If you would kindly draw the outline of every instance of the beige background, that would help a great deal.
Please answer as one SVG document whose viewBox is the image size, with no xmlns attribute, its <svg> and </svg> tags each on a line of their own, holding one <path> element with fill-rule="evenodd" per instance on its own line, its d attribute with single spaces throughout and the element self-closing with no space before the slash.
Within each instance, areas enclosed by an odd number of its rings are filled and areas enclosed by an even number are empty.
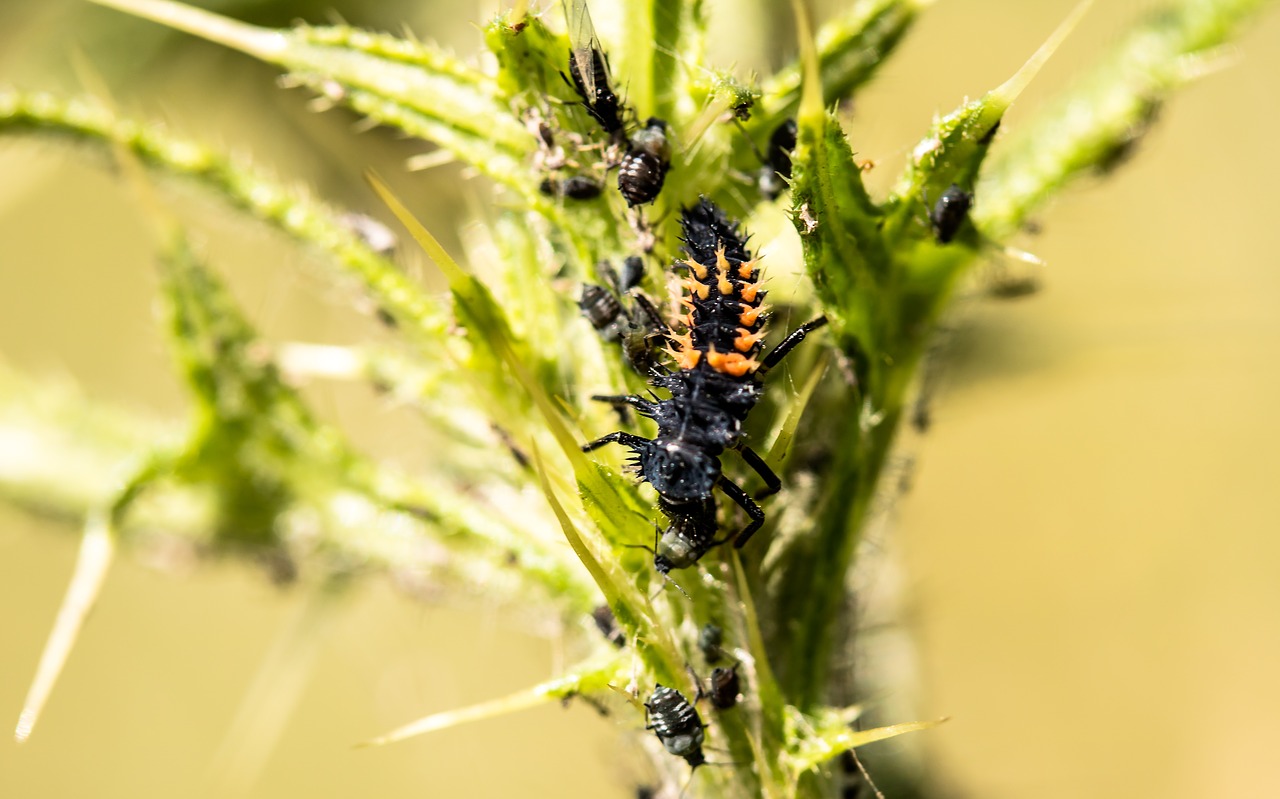
<svg viewBox="0 0 1280 799">
<path fill-rule="evenodd" d="M 1044 291 L 1017 303 L 965 302 L 951 321 L 956 362 L 945 377 L 932 432 L 902 447 L 916 462 L 914 490 L 888 511 L 906 573 L 909 622 L 919 634 L 920 715 L 953 717 L 924 740 L 956 794 L 978 798 L 1280 796 L 1274 753 L 1280 745 L 1280 490 L 1280 375 L 1280 233 L 1274 129 L 1279 118 L 1280 16 L 1269 15 L 1224 56 L 1231 65 L 1179 94 L 1129 166 L 1104 184 L 1081 183 L 1039 217 L 1044 233 L 1017 242 L 1047 260 Z M 554 673 L 554 644 L 524 635 L 495 608 L 422 606 L 373 581 L 315 614 L 315 627 L 273 699 L 297 689 L 299 702 L 255 784 L 242 795 L 225 763 L 232 721 L 265 659 L 305 603 L 235 564 L 208 565 L 176 578 L 129 560 L 117 566 L 34 739 L 21 749 L 0 738 L 0 796 L 586 796 L 623 797 L 639 770 L 622 759 L 614 725 L 581 708 L 548 708 L 372 751 L 349 745 L 423 713 L 499 696 Z M 0 141 L 0 358 L 39 375 L 76 380 L 89 395 L 172 417 L 184 406 L 153 323 L 151 262 L 138 213 L 98 160 L 32 141 Z M 243 151 L 364 210 L 375 206 L 357 181 L 367 162 L 384 174 L 422 147 L 381 132 L 353 137 L 342 114 L 308 115 L 302 94 L 274 89 L 271 71 L 240 57 L 78 4 L 7 2 L 0 15 L 0 80 L 28 87 L 76 87 L 67 56 L 78 47 L 104 75 L 124 107 Z M 946 0 L 929 12 L 877 83 L 860 97 L 850 133 L 860 156 L 880 162 L 871 180 L 887 183 L 932 116 L 1004 80 L 1064 16 L 1072 3 Z M 305 255 L 193 191 L 172 195 L 268 336 L 341 342 L 377 334 Z M 14 718 L 68 577 L 76 546 L 70 531 L 0 508 L 0 721 Z M 425 457 L 412 416 L 380 408 L 364 389 L 325 386 L 310 392 L 317 407 L 371 449 L 411 466 Z M 1011 115 L 1009 128 L 1110 44 L 1145 4 L 1101 2 Z M 409 19 L 415 30 L 475 50 L 474 10 L 387 6 L 373 25 Z M 395 180 L 426 218 L 444 219 L 455 198 L 437 189 L 446 172 Z M 721 20 L 727 60 L 752 67 L 751 13 Z M 276 24 L 320 11 L 236 6 L 237 15 Z"/>
</svg>

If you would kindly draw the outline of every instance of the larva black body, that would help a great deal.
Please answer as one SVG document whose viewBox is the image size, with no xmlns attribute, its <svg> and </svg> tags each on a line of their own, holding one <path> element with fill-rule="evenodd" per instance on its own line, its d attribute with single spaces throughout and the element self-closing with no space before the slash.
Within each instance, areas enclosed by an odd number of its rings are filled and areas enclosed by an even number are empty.
<svg viewBox="0 0 1280 799">
<path fill-rule="evenodd" d="M 646 729 L 653 730 L 668 752 L 684 759 L 694 769 L 706 762 L 702 749 L 704 738 L 704 726 L 697 711 L 679 691 L 659 684 L 645 705 L 647 720 Z"/>
<path fill-rule="evenodd" d="M 657 437 L 650 439 L 619 431 L 584 445 L 586 452 L 614 442 L 632 449 L 631 463 L 642 480 L 649 482 L 659 494 L 659 507 L 670 523 L 655 545 L 655 568 L 661 573 L 695 564 L 709 549 L 730 539 L 717 539 L 717 511 L 713 491 L 717 488 L 747 512 L 751 522 L 731 540 L 740 548 L 764 522 L 764 511 L 736 484 L 721 473 L 720 455 L 727 449 L 736 449 L 765 482 L 765 493 L 775 493 L 782 484 L 766 463 L 743 442 L 743 423 L 763 392 L 759 377 L 774 366 L 810 332 L 826 323 L 821 317 L 797 329 L 763 359 L 759 359 L 765 323 L 764 291 L 760 287 L 758 266 L 737 227 L 707 199 L 683 211 L 681 221 L 686 259 L 675 266 L 687 271 L 681 303 L 689 310 L 682 322 L 683 332 L 668 331 L 676 371 L 655 368 L 650 383 L 670 393 L 668 400 L 635 396 L 598 396 L 593 399 L 631 407 L 658 424 Z"/>
</svg>

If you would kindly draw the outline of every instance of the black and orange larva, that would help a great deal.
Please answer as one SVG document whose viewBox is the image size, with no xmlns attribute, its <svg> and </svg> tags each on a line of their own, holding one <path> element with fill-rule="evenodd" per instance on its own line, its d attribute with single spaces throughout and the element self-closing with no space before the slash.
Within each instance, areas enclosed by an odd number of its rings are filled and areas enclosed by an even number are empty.
<svg viewBox="0 0 1280 799">
<path fill-rule="evenodd" d="M 667 331 L 676 372 L 660 367 L 653 371 L 650 384 L 671 393 L 669 399 L 652 399 L 635 395 L 595 396 L 594 400 L 629 406 L 656 422 L 659 431 L 653 440 L 619 430 L 582 446 L 588 452 L 613 442 L 632 449 L 632 464 L 641 479 L 653 485 L 659 496 L 659 507 L 671 523 L 655 544 L 655 568 L 661 573 L 692 565 L 713 547 L 732 539 L 739 548 L 760 528 L 766 516 L 752 498 L 721 472 L 720 455 L 727 449 L 735 449 L 766 483 L 756 498 L 777 492 L 782 484 L 763 459 L 744 443 L 742 424 L 763 393 L 760 379 L 813 330 L 827 323 L 822 316 L 796 329 L 764 357 L 760 359 L 766 316 L 758 266 L 737 226 L 706 198 L 682 212 L 681 222 L 686 260 L 676 262 L 675 269 L 687 272 L 681 303 L 688 309 L 681 332 Z M 713 490 L 717 488 L 746 511 L 751 520 L 737 535 L 717 540 L 717 513 Z"/>
</svg>

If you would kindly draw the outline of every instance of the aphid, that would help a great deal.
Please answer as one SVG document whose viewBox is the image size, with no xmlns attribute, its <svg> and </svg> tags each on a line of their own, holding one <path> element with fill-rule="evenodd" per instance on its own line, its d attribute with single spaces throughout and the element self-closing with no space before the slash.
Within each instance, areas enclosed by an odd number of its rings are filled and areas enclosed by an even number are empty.
<svg viewBox="0 0 1280 799">
<path fill-rule="evenodd" d="M 534 156 L 535 162 L 539 169 L 553 172 L 566 166 L 568 161 L 564 148 L 556 141 L 556 130 L 543 112 L 536 108 L 531 108 L 526 112 L 524 120 L 526 129 L 536 138 L 538 148 Z"/>
<path fill-rule="evenodd" d="M 587 321 L 608 340 L 618 339 L 617 323 L 623 316 L 622 306 L 618 298 L 603 286 L 588 283 L 583 285 L 578 305 Z"/>
<path fill-rule="evenodd" d="M 578 305 L 587 319 L 606 341 L 621 341 L 628 364 L 640 374 L 651 375 L 656 367 L 655 354 L 657 341 L 665 338 L 667 327 L 656 307 L 644 295 L 630 292 L 643 278 L 644 266 L 643 259 L 633 256 L 626 258 L 621 277 L 606 260 L 597 266 L 601 279 L 608 285 L 584 284 Z"/>
<path fill-rule="evenodd" d="M 600 632 L 610 643 L 619 648 L 624 647 L 626 640 L 625 634 L 619 626 L 615 616 L 609 606 L 605 604 L 597 607 L 591 614 L 593 621 Z"/>
<path fill-rule="evenodd" d="M 941 244 L 949 243 L 954 237 L 965 220 L 973 200 L 973 195 L 963 190 L 957 184 L 952 184 L 938 199 L 929 212 L 929 219 L 937 242 Z"/>
<path fill-rule="evenodd" d="M 632 408 L 655 421 L 659 431 L 653 440 L 619 430 L 582 446 L 587 452 L 615 442 L 632 450 L 631 464 L 641 479 L 652 484 L 659 496 L 659 508 L 671 524 L 654 541 L 655 567 L 660 573 L 693 565 L 713 547 L 732 539 L 736 548 L 743 546 L 764 522 L 764 512 L 740 487 L 721 473 L 720 455 L 727 449 L 736 449 L 767 485 L 756 498 L 778 492 L 782 483 L 760 456 L 744 444 L 742 424 L 763 393 L 760 377 L 776 365 L 813 330 L 827 323 L 823 316 L 800 327 L 760 360 L 766 307 L 758 267 L 738 229 L 715 205 L 705 199 L 682 212 L 681 225 L 688 259 L 675 265 L 688 271 L 682 304 L 689 309 L 682 333 L 666 331 L 677 372 L 655 369 L 649 383 L 670 393 L 669 399 L 652 399 L 636 395 L 594 396 L 595 400 Z M 735 536 L 717 540 L 717 514 L 713 492 L 717 488 L 745 511 L 751 521 Z"/>
<path fill-rule="evenodd" d="M 646 729 L 654 732 L 668 752 L 683 759 L 694 769 L 706 762 L 702 750 L 705 726 L 695 708 L 677 690 L 657 684 L 653 693 L 644 705 L 646 712 Z"/>
<path fill-rule="evenodd" d="M 794 118 L 787 118 L 771 134 L 765 157 L 766 164 L 760 171 L 758 182 L 761 191 L 767 199 L 774 200 L 786 190 L 792 173 L 791 155 L 797 144 L 797 124 Z"/>
<path fill-rule="evenodd" d="M 391 329 L 395 329 L 399 326 L 397 321 L 393 314 L 384 307 L 378 306 L 375 311 L 376 318 L 385 326 Z"/>
<path fill-rule="evenodd" d="M 561 180 L 557 180 L 549 177 L 542 181 L 539 188 L 542 193 L 548 196 L 555 196 L 578 200 L 588 200 L 598 198 L 604 189 L 600 182 L 590 177 L 581 175 L 575 175 Z"/>
<path fill-rule="evenodd" d="M 741 692 L 740 679 L 737 673 L 738 663 L 728 669 L 719 666 L 713 670 L 710 677 L 710 689 L 708 696 L 713 706 L 721 710 L 731 709 L 736 705 L 738 697 Z"/>
<path fill-rule="evenodd" d="M 644 277 L 645 267 L 643 258 L 636 256 L 628 256 L 623 263 L 623 269 L 618 279 L 618 291 L 623 294 L 640 285 Z"/>
<path fill-rule="evenodd" d="M 571 84 L 581 99 L 582 105 L 613 140 L 625 139 L 625 126 L 623 118 L 623 104 L 613 91 L 608 61 L 597 37 L 585 0 L 564 0 L 571 47 L 569 65 Z"/>
<path fill-rule="evenodd" d="M 643 128 L 631 137 L 628 150 L 621 163 L 618 178 L 618 188 L 630 207 L 654 202 L 661 190 L 669 167 L 669 146 L 666 134 L 666 122 L 651 116 Z"/>
<path fill-rule="evenodd" d="M 708 665 L 714 665 L 722 659 L 723 653 L 721 646 L 723 639 L 723 630 L 718 626 L 708 622 L 700 629 L 698 639 L 698 646 L 704 657 L 705 661 Z"/>
</svg>

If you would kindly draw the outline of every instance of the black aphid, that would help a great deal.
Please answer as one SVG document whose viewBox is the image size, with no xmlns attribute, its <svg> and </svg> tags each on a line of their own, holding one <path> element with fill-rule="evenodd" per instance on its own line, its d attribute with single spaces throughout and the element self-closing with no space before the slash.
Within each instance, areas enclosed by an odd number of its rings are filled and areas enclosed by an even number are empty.
<svg viewBox="0 0 1280 799">
<path fill-rule="evenodd" d="M 623 315 L 621 302 L 615 295 L 603 286 L 595 284 L 584 284 L 578 304 L 584 316 L 592 326 L 609 340 L 617 338 L 616 324 Z"/>
<path fill-rule="evenodd" d="M 721 646 L 723 639 L 723 630 L 718 626 L 708 622 L 700 629 L 698 639 L 698 646 L 704 657 L 705 661 L 708 665 L 714 665 L 724 658 Z"/>
<path fill-rule="evenodd" d="M 737 672 L 738 664 L 730 668 L 717 667 L 713 670 L 710 677 L 710 689 L 708 696 L 713 706 L 721 710 L 731 709 L 736 705 L 741 689 L 740 679 Z"/>
<path fill-rule="evenodd" d="M 786 190 L 792 174 L 792 162 L 791 157 L 797 142 L 797 124 L 794 118 L 787 118 L 772 132 L 765 155 L 765 166 L 761 169 L 758 184 L 762 193 L 768 200 L 774 200 Z"/>
<path fill-rule="evenodd" d="M 645 705 L 647 721 L 646 728 L 653 731 L 668 752 L 683 759 L 694 769 L 706 762 L 702 750 L 705 726 L 695 708 L 677 690 L 658 684 Z"/>
<path fill-rule="evenodd" d="M 625 259 L 622 275 L 618 274 L 608 262 L 601 262 L 597 268 L 604 285 L 585 283 L 578 303 L 584 316 L 606 341 L 618 341 L 622 343 L 627 362 L 640 374 L 651 375 L 657 366 L 655 359 L 658 342 L 665 339 L 667 327 L 659 311 L 647 297 L 630 291 L 643 279 L 644 266 L 643 259 L 633 256 Z"/>
<path fill-rule="evenodd" d="M 630 207 L 653 202 L 660 193 L 669 169 L 669 145 L 666 133 L 666 122 L 651 116 L 642 128 L 630 138 L 628 150 L 621 163 L 618 178 L 618 188 Z"/>
<path fill-rule="evenodd" d="M 952 184 L 938 199 L 929 212 L 929 219 L 937 242 L 941 244 L 949 243 L 954 237 L 965 220 L 972 205 L 973 195 L 963 190 L 957 184 Z"/>
<path fill-rule="evenodd" d="M 755 357 L 761 353 L 766 310 L 758 267 L 738 229 L 716 206 L 706 199 L 683 211 L 681 221 L 687 258 L 675 267 L 688 270 L 681 302 L 689 311 L 683 322 L 684 332 L 667 331 L 677 372 L 655 367 L 650 384 L 670 393 L 668 400 L 633 395 L 597 396 L 592 399 L 632 408 L 655 421 L 659 431 L 653 440 L 620 431 L 583 445 L 586 452 L 614 442 L 632 450 L 632 464 L 641 480 L 651 483 L 659 494 L 659 508 L 671 523 L 655 543 L 655 568 L 661 573 L 695 564 L 707 551 L 731 538 L 739 548 L 762 526 L 764 512 L 739 486 L 721 473 L 720 454 L 734 448 L 766 483 L 756 498 L 777 492 L 782 484 L 762 458 L 744 444 L 742 424 L 763 393 L 760 377 L 776 365 L 813 330 L 827 323 L 822 316 L 798 328 L 762 359 Z M 717 540 L 717 512 L 713 492 L 717 488 L 745 510 L 751 521 L 735 536 Z"/>
<path fill-rule="evenodd" d="M 610 643 L 619 648 L 623 647 L 626 641 L 625 634 L 619 626 L 615 616 L 607 604 L 598 606 L 592 613 L 592 618 L 597 628 Z"/>
<path fill-rule="evenodd" d="M 581 175 L 574 175 L 561 180 L 547 178 L 542 181 L 539 187 L 540 191 L 547 196 L 567 198 L 577 200 L 588 200 L 598 198 L 603 190 L 602 183 L 590 177 Z"/>
<path fill-rule="evenodd" d="M 611 138 L 620 141 L 625 138 L 624 105 L 613 90 L 608 60 L 596 35 L 585 0 L 564 0 L 571 47 L 569 65 L 571 84 L 581 100 L 583 106 Z"/>
<path fill-rule="evenodd" d="M 638 256 L 629 256 L 624 259 L 622 271 L 618 279 L 618 292 L 624 293 L 640 285 L 643 279 L 645 270 L 644 259 Z"/>
</svg>

